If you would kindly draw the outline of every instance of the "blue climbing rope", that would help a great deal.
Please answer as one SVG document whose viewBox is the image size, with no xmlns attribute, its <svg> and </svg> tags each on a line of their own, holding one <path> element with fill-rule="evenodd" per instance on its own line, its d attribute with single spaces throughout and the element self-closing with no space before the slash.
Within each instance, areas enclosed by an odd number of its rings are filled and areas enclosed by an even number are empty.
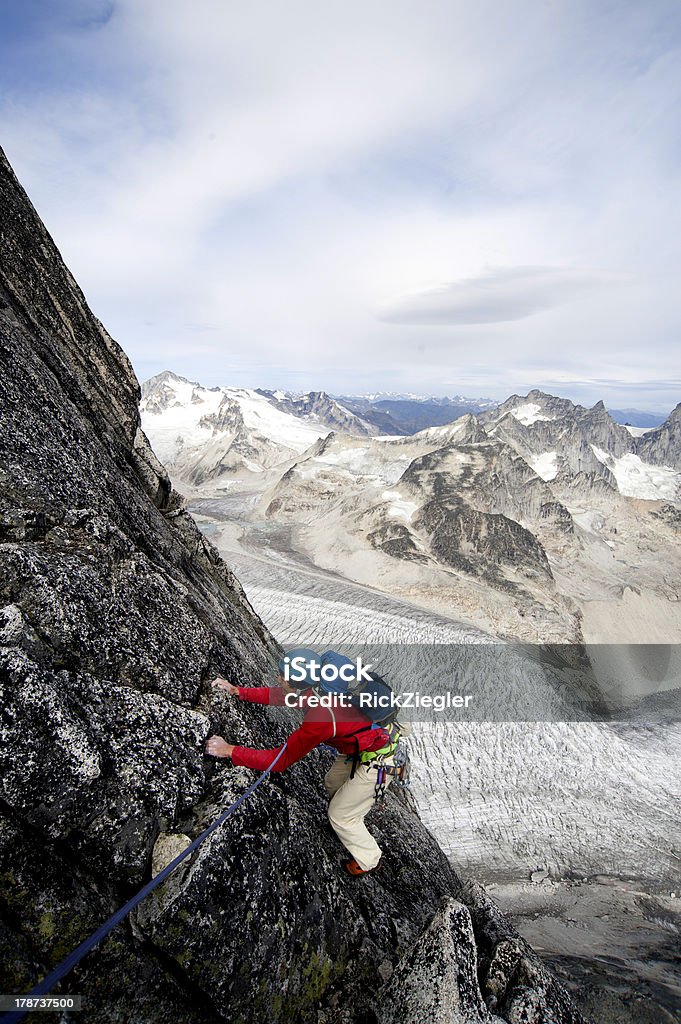
<svg viewBox="0 0 681 1024">
<path fill-rule="evenodd" d="M 173 872 L 175 868 L 201 845 L 207 837 L 229 818 L 246 799 L 253 793 L 269 774 L 282 756 L 287 746 L 286 742 L 270 764 L 247 790 L 242 794 L 210 825 L 158 874 L 65 958 L 56 968 L 28 993 L 27 998 L 46 996 L 92 950 L 137 906 Z M 0 1017 L 0 1024 L 19 1024 L 31 1010 L 11 1010 Z"/>
</svg>

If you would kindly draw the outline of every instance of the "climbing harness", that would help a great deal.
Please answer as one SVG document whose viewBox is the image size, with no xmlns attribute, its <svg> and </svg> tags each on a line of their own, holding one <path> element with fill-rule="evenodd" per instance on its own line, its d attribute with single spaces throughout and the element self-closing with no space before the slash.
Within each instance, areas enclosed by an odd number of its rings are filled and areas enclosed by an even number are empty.
<svg viewBox="0 0 681 1024">
<path fill-rule="evenodd" d="M 210 825 L 188 846 L 134 896 L 76 948 L 41 982 L 32 989 L 26 998 L 33 998 L 50 994 L 53 987 L 63 980 L 78 963 L 107 936 L 110 931 L 117 925 L 173 872 L 175 868 L 201 845 L 205 839 L 230 817 L 260 785 L 270 773 L 282 756 L 287 746 L 286 742 L 269 765 L 248 789 L 242 794 Z M 0 1024 L 17 1024 L 27 1016 L 28 1010 L 20 1010 L 7 1012 L 0 1017 Z"/>
<path fill-rule="evenodd" d="M 368 765 L 377 770 L 377 777 L 375 790 L 376 794 L 375 799 L 379 802 L 384 802 L 387 785 L 386 776 L 394 778 L 394 784 L 401 788 L 411 788 L 410 775 L 411 763 L 406 745 L 398 740 L 388 755 L 377 752 L 380 756 Z M 385 764 L 386 757 L 392 757 L 392 764 Z"/>
</svg>

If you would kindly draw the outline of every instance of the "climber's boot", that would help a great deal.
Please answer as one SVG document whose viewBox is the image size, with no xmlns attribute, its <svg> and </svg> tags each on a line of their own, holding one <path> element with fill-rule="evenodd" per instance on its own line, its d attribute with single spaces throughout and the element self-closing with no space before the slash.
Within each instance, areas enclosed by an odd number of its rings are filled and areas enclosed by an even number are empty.
<svg viewBox="0 0 681 1024">
<path fill-rule="evenodd" d="M 379 871 L 383 860 L 379 860 L 378 864 L 374 868 L 368 869 L 363 869 L 354 858 L 350 858 L 342 862 L 342 867 L 351 877 L 358 877 Z"/>
</svg>

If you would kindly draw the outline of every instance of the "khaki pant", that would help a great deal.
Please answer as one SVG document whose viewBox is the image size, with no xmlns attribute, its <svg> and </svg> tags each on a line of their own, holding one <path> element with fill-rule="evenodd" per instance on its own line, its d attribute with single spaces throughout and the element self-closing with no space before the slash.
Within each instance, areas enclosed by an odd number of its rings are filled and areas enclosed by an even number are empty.
<svg viewBox="0 0 681 1024">
<path fill-rule="evenodd" d="M 324 779 L 325 788 L 331 798 L 328 809 L 329 821 L 341 841 L 363 870 L 369 870 L 377 866 L 381 856 L 381 849 L 364 824 L 364 818 L 374 804 L 377 770 L 360 763 L 356 769 L 354 777 L 350 778 L 353 759 L 339 754 Z M 385 776 L 386 786 L 392 780 L 392 776 Z M 384 763 L 392 765 L 392 757 Z"/>
</svg>

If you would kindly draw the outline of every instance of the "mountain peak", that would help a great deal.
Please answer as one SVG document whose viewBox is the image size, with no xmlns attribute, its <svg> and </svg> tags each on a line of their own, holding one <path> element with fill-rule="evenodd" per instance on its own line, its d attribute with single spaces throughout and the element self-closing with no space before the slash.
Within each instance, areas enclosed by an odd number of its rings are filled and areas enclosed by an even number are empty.
<svg viewBox="0 0 681 1024">
<path fill-rule="evenodd" d="M 201 386 L 197 382 L 191 381 L 177 374 L 171 370 L 166 369 L 144 381 L 141 386 L 142 397 L 146 397 L 161 385 L 177 383 L 189 385 L 195 387 Z"/>
<path fill-rule="evenodd" d="M 534 388 L 529 391 L 525 397 L 525 399 L 553 400 L 555 397 L 537 388 Z M 514 397 L 520 397 L 519 395 Z"/>
</svg>

